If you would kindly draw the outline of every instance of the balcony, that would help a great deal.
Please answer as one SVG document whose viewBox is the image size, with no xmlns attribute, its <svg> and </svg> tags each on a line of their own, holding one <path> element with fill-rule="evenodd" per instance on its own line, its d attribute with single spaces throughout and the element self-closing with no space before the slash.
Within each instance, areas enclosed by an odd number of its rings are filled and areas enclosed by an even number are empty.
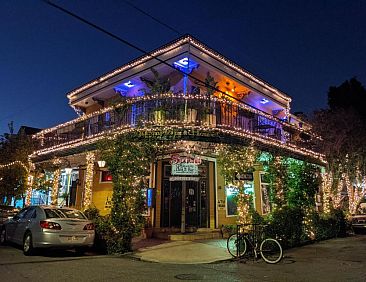
<svg viewBox="0 0 366 282">
<path fill-rule="evenodd" d="M 190 128 L 214 132 L 228 136 L 241 137 L 271 146 L 301 150 L 308 154 L 321 155 L 316 152 L 316 145 L 318 138 L 311 133 L 249 106 L 241 102 L 202 95 L 163 94 L 159 95 L 148 96 L 126 99 L 126 101 L 114 107 L 105 108 L 97 112 L 83 116 L 79 118 L 43 131 L 33 136 L 39 142 L 36 154 L 40 153 L 44 154 L 58 148 L 65 146 L 81 146 L 85 143 L 95 143 L 99 137 L 128 130 L 141 130 L 149 128 L 165 130 L 169 128 Z"/>
</svg>

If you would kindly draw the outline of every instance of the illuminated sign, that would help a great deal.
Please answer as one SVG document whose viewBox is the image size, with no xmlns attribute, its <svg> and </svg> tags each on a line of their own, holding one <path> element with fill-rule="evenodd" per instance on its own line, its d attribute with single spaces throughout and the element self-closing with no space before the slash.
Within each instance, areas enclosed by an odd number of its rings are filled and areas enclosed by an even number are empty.
<svg viewBox="0 0 366 282">
<path fill-rule="evenodd" d="M 189 57 L 185 57 L 173 63 L 175 67 L 186 73 L 191 73 L 193 69 L 194 69 L 198 68 L 199 64 L 194 61 L 193 60 L 188 58 Z"/>
<path fill-rule="evenodd" d="M 122 83 L 129 88 L 131 88 L 135 86 L 131 81 L 129 81 L 125 83 Z"/>
<path fill-rule="evenodd" d="M 169 180 L 172 181 L 194 181 L 198 182 L 200 178 L 199 177 L 185 176 L 172 176 L 174 177 L 170 177 Z"/>
<path fill-rule="evenodd" d="M 188 156 L 172 155 L 171 158 L 170 163 L 173 164 L 179 164 L 184 163 L 188 164 L 189 163 L 193 164 L 198 165 L 202 164 L 202 159 L 198 156 L 192 156 L 194 157 Z"/>
<path fill-rule="evenodd" d="M 148 188 L 147 191 L 146 197 L 147 203 L 147 207 L 153 207 L 153 188 Z"/>
<path fill-rule="evenodd" d="M 171 174 L 174 175 L 197 175 L 199 174 L 198 169 L 198 165 L 193 163 L 175 163 L 177 164 L 172 164 Z"/>
</svg>

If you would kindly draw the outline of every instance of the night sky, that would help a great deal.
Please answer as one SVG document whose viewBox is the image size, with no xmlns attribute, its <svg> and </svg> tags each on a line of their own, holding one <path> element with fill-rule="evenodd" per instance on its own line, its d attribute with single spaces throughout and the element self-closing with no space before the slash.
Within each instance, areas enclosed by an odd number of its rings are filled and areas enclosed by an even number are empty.
<svg viewBox="0 0 366 282">
<path fill-rule="evenodd" d="M 58 1 L 54 2 L 144 49 L 150 51 L 188 32 L 207 45 L 292 97 L 292 111 L 311 112 L 315 109 L 326 107 L 327 91 L 329 86 L 341 84 L 345 80 L 355 76 L 365 85 L 366 81 L 366 1 L 361 0 L 335 1 L 277 1 L 203 0 L 199 1 L 129 0 L 136 6 L 177 30 L 179 34 L 158 23 L 123 1 Z M 140 56 L 140 52 L 113 39 L 40 1 L 0 0 L 0 134 L 8 131 L 7 124 L 14 121 L 16 131 L 20 125 L 46 128 L 77 117 L 68 104 L 66 93 L 99 76 Z"/>
</svg>

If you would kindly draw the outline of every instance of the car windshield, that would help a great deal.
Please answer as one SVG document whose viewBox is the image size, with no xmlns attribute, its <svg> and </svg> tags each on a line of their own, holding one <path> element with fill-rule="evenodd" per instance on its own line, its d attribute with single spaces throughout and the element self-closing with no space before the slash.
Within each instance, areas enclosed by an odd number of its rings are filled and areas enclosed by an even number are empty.
<svg viewBox="0 0 366 282">
<path fill-rule="evenodd" d="M 77 210 L 67 209 L 60 208 L 58 209 L 44 209 L 46 216 L 46 218 L 62 218 L 81 219 L 86 219 L 86 218 L 83 213 Z"/>
</svg>

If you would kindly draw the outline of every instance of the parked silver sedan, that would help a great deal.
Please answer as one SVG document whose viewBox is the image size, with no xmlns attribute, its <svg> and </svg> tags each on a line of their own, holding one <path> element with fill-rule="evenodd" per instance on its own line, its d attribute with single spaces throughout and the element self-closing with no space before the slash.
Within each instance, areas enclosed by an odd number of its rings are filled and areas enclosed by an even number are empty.
<svg viewBox="0 0 366 282">
<path fill-rule="evenodd" d="M 69 248 L 76 248 L 81 252 L 84 248 L 93 246 L 95 234 L 94 225 L 83 213 L 78 210 L 70 208 L 61 208 L 53 206 L 30 206 L 23 209 L 12 218 L 6 221 L 1 229 L 0 238 L 0 243 L 3 244 L 9 241 L 23 246 L 23 251 L 25 255 L 31 255 L 35 248 L 46 248 L 51 247 L 68 249 Z"/>
</svg>

